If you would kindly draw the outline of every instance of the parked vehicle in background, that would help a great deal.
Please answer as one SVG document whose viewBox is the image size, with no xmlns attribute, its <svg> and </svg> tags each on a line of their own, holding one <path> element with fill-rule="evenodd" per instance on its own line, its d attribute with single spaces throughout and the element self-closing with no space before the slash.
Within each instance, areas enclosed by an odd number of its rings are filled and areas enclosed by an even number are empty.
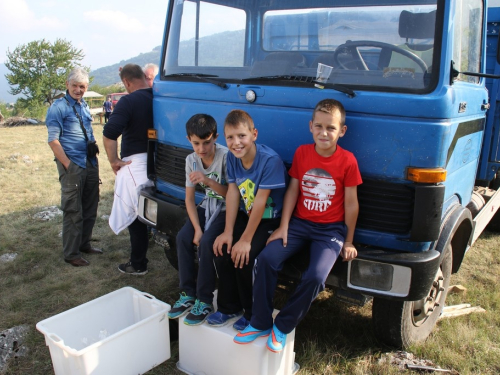
<svg viewBox="0 0 500 375">
<path fill-rule="evenodd" d="M 154 113 L 155 131 L 151 132 L 148 169 L 155 186 L 142 192 L 140 203 L 140 219 L 157 230 L 164 242 L 169 260 L 175 266 L 175 235 L 184 223 L 185 157 L 192 151 L 185 135 L 185 122 L 195 113 L 208 113 L 217 120 L 222 136 L 224 118 L 231 109 L 243 109 L 251 115 L 259 131 L 258 142 L 271 146 L 289 165 L 298 146 L 312 141 L 308 125 L 314 105 L 324 98 L 338 99 L 346 107 L 348 132 L 338 143 L 356 156 L 364 182 L 358 189 L 360 212 L 355 236 L 358 258 L 347 263 L 337 262 L 326 282 L 342 300 L 361 304 L 373 296 L 372 315 L 375 335 L 384 343 L 404 347 L 428 337 L 443 309 L 451 274 L 458 271 L 465 254 L 495 214 L 500 202 L 498 169 L 500 165 L 499 137 L 498 82 L 484 72 L 500 74 L 498 51 L 500 8 L 487 8 L 487 1 L 479 0 L 339 0 L 332 2 L 317 0 L 274 1 L 270 0 L 169 0 L 160 71 L 155 80 Z M 334 68 L 325 82 L 316 80 L 320 63 Z M 286 275 L 294 278 L 293 266 L 289 265 Z M 223 21 L 213 27 L 214 17 Z"/>
<path fill-rule="evenodd" d="M 124 92 L 120 93 L 113 93 L 109 94 L 106 96 L 106 100 L 108 100 L 110 97 L 112 100 L 112 104 L 113 108 L 114 108 L 116 104 L 120 99 L 123 96 L 128 94 L 127 92 Z"/>
</svg>

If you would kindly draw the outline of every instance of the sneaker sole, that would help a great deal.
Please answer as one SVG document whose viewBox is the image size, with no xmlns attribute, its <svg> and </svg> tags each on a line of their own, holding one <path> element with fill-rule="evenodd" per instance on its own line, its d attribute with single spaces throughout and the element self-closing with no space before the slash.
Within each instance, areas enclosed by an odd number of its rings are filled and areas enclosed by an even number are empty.
<svg viewBox="0 0 500 375">
<path fill-rule="evenodd" d="M 148 272 L 148 270 L 140 272 L 137 272 L 131 273 L 121 270 L 118 266 L 118 269 L 121 273 L 135 276 L 139 276 L 146 275 Z"/>
<path fill-rule="evenodd" d="M 188 308 L 185 311 L 180 314 L 175 316 L 176 317 L 171 317 L 170 315 L 168 316 L 170 320 L 171 319 L 177 319 L 186 315 L 187 315 L 192 308 L 192 306 Z"/>
<path fill-rule="evenodd" d="M 234 337 L 233 342 L 237 344 L 244 345 L 250 344 L 259 338 L 265 338 L 269 336 L 269 334 L 263 334 L 265 335 L 260 335 L 256 337 L 250 341 L 244 342 L 235 340 L 237 339 L 235 338 Z"/>
<path fill-rule="evenodd" d="M 196 326 L 200 325 L 206 321 L 206 319 L 201 320 L 203 321 L 196 322 L 188 321 L 184 320 L 184 324 L 190 326 Z"/>
<path fill-rule="evenodd" d="M 266 344 L 267 349 L 272 352 L 275 353 L 279 353 L 284 349 L 282 348 L 278 350 L 273 349 L 269 346 Z"/>
</svg>

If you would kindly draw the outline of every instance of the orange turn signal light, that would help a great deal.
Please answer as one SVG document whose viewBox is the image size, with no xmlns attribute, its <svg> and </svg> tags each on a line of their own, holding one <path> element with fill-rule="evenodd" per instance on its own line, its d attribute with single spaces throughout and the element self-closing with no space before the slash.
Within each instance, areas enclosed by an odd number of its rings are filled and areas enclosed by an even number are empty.
<svg viewBox="0 0 500 375">
<path fill-rule="evenodd" d="M 437 183 L 444 182 L 446 179 L 447 171 L 442 168 L 433 168 L 429 169 L 425 168 L 418 168 L 410 167 L 407 171 L 407 179 L 414 182 L 423 183 Z"/>
<path fill-rule="evenodd" d="M 157 139 L 157 131 L 154 129 L 148 129 L 148 139 Z"/>
</svg>

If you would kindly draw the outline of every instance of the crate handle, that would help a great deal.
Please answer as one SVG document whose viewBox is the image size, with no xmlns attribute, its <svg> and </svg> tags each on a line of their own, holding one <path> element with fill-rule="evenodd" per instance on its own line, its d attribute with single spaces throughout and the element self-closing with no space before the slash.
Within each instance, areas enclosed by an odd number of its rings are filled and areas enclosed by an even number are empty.
<svg viewBox="0 0 500 375">
<path fill-rule="evenodd" d="M 71 353 L 69 354 L 75 355 L 79 353 L 74 349 L 64 345 L 64 341 L 61 337 L 56 334 L 52 333 L 51 332 L 48 336 L 53 342 L 53 343 L 61 349 L 65 351 Z"/>
<path fill-rule="evenodd" d="M 143 291 L 143 295 L 147 298 L 154 300 L 157 300 L 155 299 L 157 298 L 152 295 L 148 293 L 144 293 Z"/>
</svg>

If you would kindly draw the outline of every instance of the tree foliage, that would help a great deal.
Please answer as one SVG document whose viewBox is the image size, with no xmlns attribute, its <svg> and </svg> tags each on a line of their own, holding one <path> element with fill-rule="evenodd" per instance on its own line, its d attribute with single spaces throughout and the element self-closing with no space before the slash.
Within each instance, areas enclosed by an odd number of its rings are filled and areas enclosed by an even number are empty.
<svg viewBox="0 0 500 375">
<path fill-rule="evenodd" d="M 44 103 L 52 104 L 54 98 L 57 94 L 58 90 L 65 90 L 65 82 L 68 74 L 75 66 L 80 66 L 79 62 L 84 58 L 83 52 L 73 47 L 71 43 L 63 39 L 58 39 L 53 43 L 44 39 L 37 41 L 33 41 L 23 45 L 16 47 L 13 51 L 7 50 L 7 60 L 5 64 L 11 73 L 5 75 L 6 78 L 11 88 L 9 92 L 14 95 L 22 94 L 26 97 L 18 99 L 22 104 L 29 105 L 41 105 Z"/>
</svg>

